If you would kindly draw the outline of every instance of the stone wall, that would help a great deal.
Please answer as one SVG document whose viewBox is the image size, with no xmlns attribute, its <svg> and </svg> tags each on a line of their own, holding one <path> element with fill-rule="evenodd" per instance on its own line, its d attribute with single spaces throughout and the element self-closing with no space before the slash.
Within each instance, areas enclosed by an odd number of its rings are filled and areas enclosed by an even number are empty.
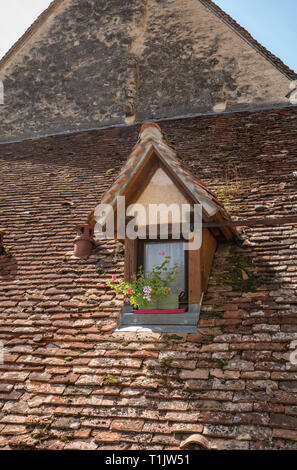
<svg viewBox="0 0 297 470">
<path fill-rule="evenodd" d="M 25 42 L 0 65 L 0 75 L 5 87 L 5 105 L 0 107 L 0 141 L 40 135 L 45 135 L 72 130 L 94 128 L 176 116 L 268 107 L 289 104 L 288 95 L 291 80 L 244 39 L 214 12 L 198 0 L 60 0 L 46 20 Z"/>
</svg>

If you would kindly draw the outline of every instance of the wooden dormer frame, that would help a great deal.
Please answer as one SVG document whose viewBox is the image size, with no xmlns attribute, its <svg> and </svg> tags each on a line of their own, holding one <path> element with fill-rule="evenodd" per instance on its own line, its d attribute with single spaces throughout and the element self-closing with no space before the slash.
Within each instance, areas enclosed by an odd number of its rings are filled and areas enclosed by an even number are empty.
<svg viewBox="0 0 297 470">
<path fill-rule="evenodd" d="M 221 203 L 217 200 L 214 194 L 207 190 L 183 165 L 172 148 L 168 146 L 158 125 L 153 123 L 142 126 L 139 140 L 133 150 L 126 163 L 110 189 L 103 197 L 102 203 L 112 204 L 116 224 L 117 213 L 116 196 L 126 196 L 125 208 L 137 202 L 139 198 L 148 186 L 157 169 L 161 168 L 192 207 L 199 203 L 202 207 L 202 216 L 203 222 L 219 222 L 231 220 Z M 199 308 L 204 294 L 206 292 L 213 259 L 219 239 L 218 234 L 222 238 L 229 240 L 237 236 L 236 228 L 225 226 L 215 230 L 207 228 L 203 228 L 202 246 L 197 250 L 188 250 L 188 299 L 189 309 Z M 130 281 L 133 273 L 137 272 L 137 267 L 139 263 L 139 240 L 131 240 L 127 238 L 124 240 L 125 246 L 125 261 L 124 275 L 126 281 Z"/>
</svg>

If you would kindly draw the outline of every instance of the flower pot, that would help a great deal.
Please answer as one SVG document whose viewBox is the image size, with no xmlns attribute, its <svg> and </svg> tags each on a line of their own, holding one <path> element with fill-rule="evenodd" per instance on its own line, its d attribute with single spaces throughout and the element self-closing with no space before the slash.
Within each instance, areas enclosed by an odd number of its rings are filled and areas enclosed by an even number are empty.
<svg viewBox="0 0 297 470">
<path fill-rule="evenodd" d="M 94 244 L 93 231 L 91 227 L 89 225 L 85 224 L 85 225 L 78 227 L 77 228 L 77 235 L 74 241 L 74 256 L 78 258 L 84 259 L 88 257 L 91 253 Z"/>
<path fill-rule="evenodd" d="M 170 294 L 170 295 L 161 299 L 158 299 L 158 309 L 162 310 L 164 309 L 168 310 L 173 310 L 178 309 L 179 305 L 179 298 L 178 294 Z"/>
<path fill-rule="evenodd" d="M 156 300 L 154 300 L 152 301 L 146 305 L 140 305 L 139 310 L 156 310 L 157 308 L 157 304 L 158 306 L 157 302 L 159 301 Z"/>
<path fill-rule="evenodd" d="M 75 257 L 83 259 L 88 257 L 89 256 L 91 252 L 93 247 L 93 243 L 89 240 L 81 240 L 83 239 L 75 241 L 74 251 L 74 255 Z"/>
</svg>

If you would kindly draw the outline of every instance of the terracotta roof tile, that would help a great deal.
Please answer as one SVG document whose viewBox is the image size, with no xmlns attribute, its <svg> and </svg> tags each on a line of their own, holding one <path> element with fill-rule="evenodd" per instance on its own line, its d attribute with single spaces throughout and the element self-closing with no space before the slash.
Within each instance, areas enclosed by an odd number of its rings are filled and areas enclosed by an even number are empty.
<svg viewBox="0 0 297 470">
<path fill-rule="evenodd" d="M 108 328 L 115 323 L 123 302 L 105 287 L 105 281 L 114 274 L 123 275 L 123 251 L 113 240 L 99 241 L 88 260 L 79 260 L 72 257 L 75 226 L 84 222 L 88 214 L 111 185 L 115 175 L 105 173 L 110 167 L 119 172 L 138 136 L 139 127 L 129 127 L 116 136 L 112 129 L 53 137 L 0 146 L 1 174 L 0 225 L 5 231 L 4 246 L 9 251 L 0 257 L 0 339 L 5 345 L 4 363 L 0 367 L 0 448 L 34 448 L 45 449 L 82 448 L 87 449 L 124 448 L 167 449 L 179 446 L 190 434 L 202 434 L 210 442 L 227 448 L 266 449 L 294 449 L 293 435 L 296 400 L 294 390 L 296 367 L 289 362 L 290 343 L 297 338 L 296 311 L 296 239 L 296 225 L 245 227 L 243 247 L 228 243 L 220 245 L 216 254 L 208 291 L 204 299 L 197 335 L 168 335 L 156 333 L 115 333 Z M 247 113 L 161 122 L 161 126 L 187 163 L 193 175 L 202 179 L 235 219 L 252 219 L 257 215 L 268 217 L 296 214 L 296 109 Z M 209 141 L 201 130 L 208 126 L 215 133 L 220 125 L 225 131 Z M 227 156 L 223 148 L 233 144 Z M 134 419 L 137 427 L 131 430 Z"/>
</svg>

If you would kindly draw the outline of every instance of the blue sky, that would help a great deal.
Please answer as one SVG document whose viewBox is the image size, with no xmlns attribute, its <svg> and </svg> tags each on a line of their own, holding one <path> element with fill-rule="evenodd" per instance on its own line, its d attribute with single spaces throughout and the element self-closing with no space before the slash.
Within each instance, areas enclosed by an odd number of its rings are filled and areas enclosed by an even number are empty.
<svg viewBox="0 0 297 470">
<path fill-rule="evenodd" d="M 0 8 L 0 59 L 23 34 L 35 20 L 50 4 L 52 0 L 12 0 L 6 1 L 2 0 Z"/>
<path fill-rule="evenodd" d="M 290 67 L 297 71 L 297 0 L 214 0 L 217 4 L 243 26 L 262 44 L 269 50 L 280 58 Z M 19 38 L 39 15 L 45 9 L 49 6 L 52 0 L 10 0 L 7 2 L 2 0 L 0 22 L 0 59 L 7 51 Z"/>
<path fill-rule="evenodd" d="M 241 26 L 245 27 L 254 38 L 269 50 L 281 59 L 284 63 L 297 72 L 297 0 L 214 0 L 214 2 L 236 20 Z"/>
</svg>

